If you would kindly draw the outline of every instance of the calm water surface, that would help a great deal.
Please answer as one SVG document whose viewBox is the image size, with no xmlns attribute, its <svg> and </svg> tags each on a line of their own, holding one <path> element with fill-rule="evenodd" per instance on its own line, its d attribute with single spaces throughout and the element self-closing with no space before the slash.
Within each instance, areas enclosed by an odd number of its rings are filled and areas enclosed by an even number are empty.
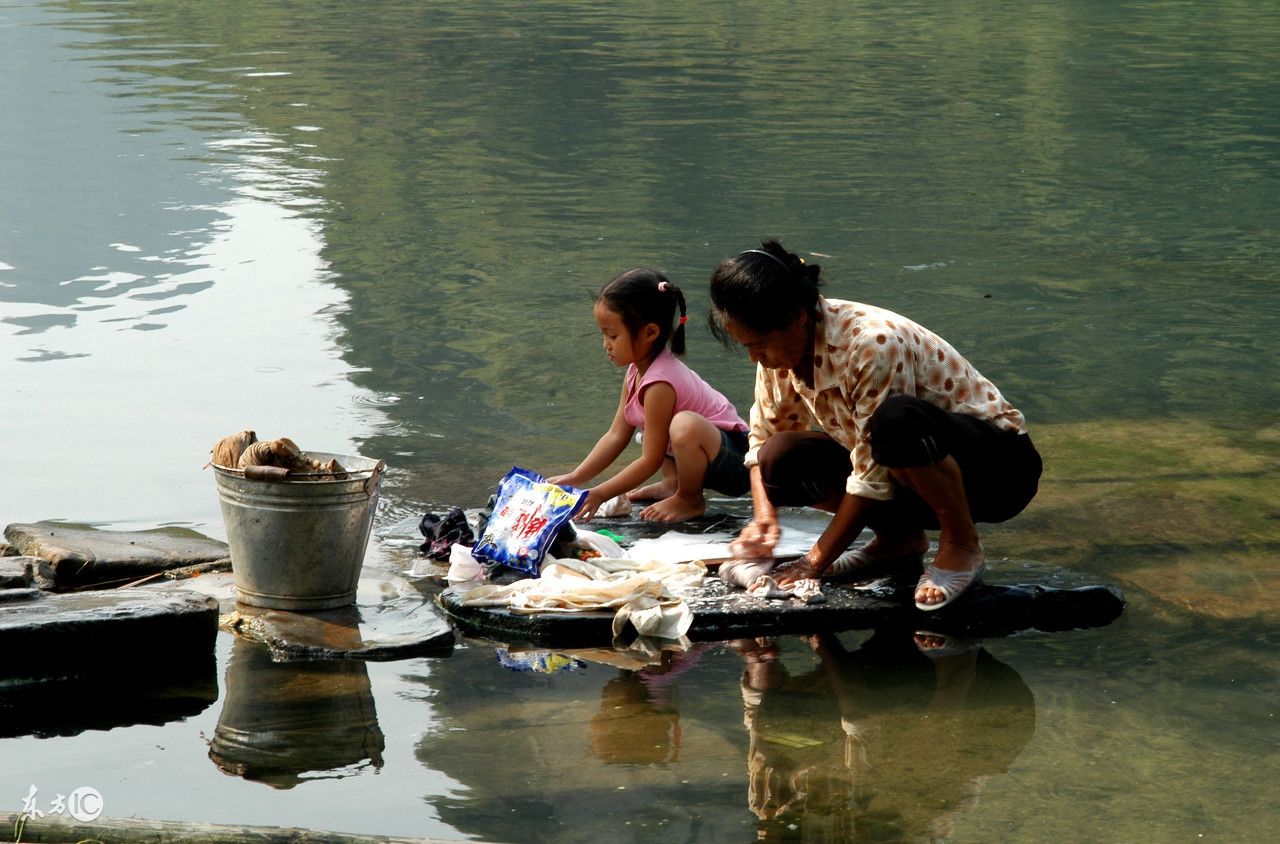
<svg viewBox="0 0 1280 844">
<path fill-rule="evenodd" d="M 659 265 L 685 287 L 692 310 L 689 362 L 746 410 L 753 374 L 743 354 L 719 349 L 701 326 L 707 275 L 718 260 L 773 234 L 825 266 L 831 294 L 892 307 L 946 335 L 1025 412 L 1048 464 L 1041 496 L 1026 514 L 985 536 L 997 581 L 1060 568 L 1123 587 L 1132 604 L 1105 630 L 991 640 L 959 662 L 924 659 L 905 630 L 783 641 L 763 692 L 744 682 L 744 645 L 715 644 L 636 673 L 589 658 L 551 675 L 503 668 L 491 643 L 471 642 L 448 659 L 362 665 L 277 665 L 227 636 L 156 726 L 122 714 L 91 724 L 10 695 L 0 747 L 0 808 L 17 809 L 33 783 L 44 798 L 92 784 L 113 814 L 504 840 L 741 840 L 757 835 L 834 840 L 1264 840 L 1275 827 L 1280 564 L 1280 271 L 1280 10 L 1261 2 L 770 4 L 467 3 L 119 2 L 0 4 L 0 381 L 5 389 L 0 520 L 72 519 L 120 529 L 178 525 L 223 535 L 211 478 L 199 469 L 218 436 L 246 427 L 319 449 L 382 456 L 391 464 L 379 525 L 451 504 L 478 505 L 509 465 L 566 470 L 592 445 L 613 411 L 619 377 L 600 353 L 585 291 L 630 265 Z M 279 737 L 273 763 L 234 743 L 244 733 Z M 88 706 L 121 693 L 97 687 L 73 690 Z"/>
</svg>

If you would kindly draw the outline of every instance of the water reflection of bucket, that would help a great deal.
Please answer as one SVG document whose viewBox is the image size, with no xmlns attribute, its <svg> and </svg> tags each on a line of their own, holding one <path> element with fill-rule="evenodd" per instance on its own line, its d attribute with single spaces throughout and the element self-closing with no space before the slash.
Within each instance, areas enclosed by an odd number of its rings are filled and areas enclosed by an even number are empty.
<svg viewBox="0 0 1280 844">
<path fill-rule="evenodd" d="M 246 640 L 236 640 L 227 666 L 223 706 L 208 755 L 223 772 L 286 789 L 309 779 L 337 778 L 350 775 L 359 767 L 381 768 L 385 741 L 377 720 L 366 664 L 358 660 L 337 660 L 273 663 L 266 648 Z"/>
<path fill-rule="evenodd" d="M 319 610 L 354 604 L 359 575 L 369 537 L 383 470 L 383 462 L 362 457 L 311 452 L 309 456 L 325 461 L 335 457 L 351 476 L 345 480 L 300 480 L 270 481 L 247 479 L 237 470 L 214 466 L 239 600 L 249 605 L 288 610 Z"/>
</svg>

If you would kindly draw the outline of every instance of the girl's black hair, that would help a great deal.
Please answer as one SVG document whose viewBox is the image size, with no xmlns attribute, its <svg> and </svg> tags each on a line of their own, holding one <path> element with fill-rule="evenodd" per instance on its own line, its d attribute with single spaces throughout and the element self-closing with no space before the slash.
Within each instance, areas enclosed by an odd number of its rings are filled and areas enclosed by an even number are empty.
<svg viewBox="0 0 1280 844">
<path fill-rule="evenodd" d="M 606 283 L 595 296 L 596 300 L 617 313 L 633 336 L 637 336 L 646 324 L 653 323 L 659 327 L 659 333 L 650 352 L 651 361 L 669 344 L 674 355 L 683 356 L 685 352 L 685 330 L 686 304 L 682 291 L 663 273 L 654 269 L 641 267 L 623 272 Z"/>
<path fill-rule="evenodd" d="M 785 248 L 776 239 L 766 239 L 757 250 L 749 250 L 724 260 L 715 268 L 710 281 L 711 309 L 708 316 L 709 329 L 725 346 L 733 343 L 725 327 L 726 320 L 730 319 L 754 332 L 761 333 L 784 329 L 792 323 L 798 313 L 807 312 L 816 317 L 819 288 L 822 283 L 820 265 L 806 263 L 801 257 Z"/>
</svg>

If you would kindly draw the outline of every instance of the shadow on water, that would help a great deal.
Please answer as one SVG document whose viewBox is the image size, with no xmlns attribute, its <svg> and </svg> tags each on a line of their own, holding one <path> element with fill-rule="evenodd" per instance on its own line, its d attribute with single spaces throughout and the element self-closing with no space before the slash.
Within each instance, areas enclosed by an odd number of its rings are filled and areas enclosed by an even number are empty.
<svg viewBox="0 0 1280 844">
<path fill-rule="evenodd" d="M 266 646 L 237 638 L 226 667 L 226 692 L 208 756 L 222 772 L 286 790 L 308 780 L 352 776 L 366 768 L 381 769 L 385 740 L 378 723 L 367 666 L 360 660 L 273 662 Z"/>
</svg>

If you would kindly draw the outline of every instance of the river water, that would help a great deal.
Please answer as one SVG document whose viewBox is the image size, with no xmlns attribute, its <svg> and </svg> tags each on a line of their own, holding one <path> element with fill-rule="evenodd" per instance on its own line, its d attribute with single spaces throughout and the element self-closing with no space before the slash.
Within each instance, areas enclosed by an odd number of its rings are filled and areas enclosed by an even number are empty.
<svg viewBox="0 0 1280 844">
<path fill-rule="evenodd" d="M 213 688 L 186 718 L 57 736 L 58 722 L 7 727 L 0 742 L 0 807 L 16 810 L 34 784 L 44 800 L 86 784 L 102 791 L 108 814 L 496 840 L 743 840 L 757 835 L 827 840 L 1262 840 L 1276 825 L 1280 500 L 1280 10 L 1263 2 L 707 3 L 285 2 L 116 2 L 0 4 L 0 356 L 6 477 L 0 485 L 0 520 L 64 519 L 126 529 L 174 525 L 223 535 L 211 477 L 199 470 L 217 437 L 247 427 L 321 450 L 383 456 L 390 465 L 379 525 L 452 504 L 476 507 L 510 465 L 568 470 L 609 423 L 620 381 L 600 351 L 587 291 L 627 266 L 658 265 L 683 285 L 692 310 L 689 362 L 746 411 L 753 375 L 744 354 L 719 348 L 702 326 L 708 273 L 720 259 L 773 234 L 826 269 L 829 294 L 897 309 L 948 338 L 1024 412 L 1047 463 L 1041 495 L 1023 516 L 984 534 L 995 581 L 1053 569 L 1120 586 L 1131 603 L 1123 619 L 1102 630 L 991 640 L 957 672 L 920 656 L 909 637 L 849 632 L 834 640 L 784 639 L 767 693 L 743 685 L 743 648 L 717 644 L 640 675 L 587 660 L 553 673 L 510 671 L 486 642 L 470 642 L 448 659 L 347 666 L 275 666 L 222 636 Z M 218 754 L 218 725 L 251 700 L 276 701 L 290 753 L 286 774 L 258 775 Z M 301 728 L 298 698 L 274 700 L 277 687 L 333 703 Z M 79 689 L 85 707 L 119 690 Z"/>
</svg>

